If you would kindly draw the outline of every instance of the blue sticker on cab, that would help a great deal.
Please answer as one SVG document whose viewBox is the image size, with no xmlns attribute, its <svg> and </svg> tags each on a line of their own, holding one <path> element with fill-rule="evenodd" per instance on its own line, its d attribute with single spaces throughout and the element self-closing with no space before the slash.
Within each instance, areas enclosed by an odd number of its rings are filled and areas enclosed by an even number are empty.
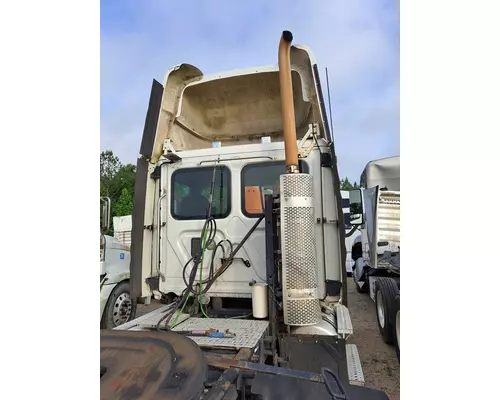
<svg viewBox="0 0 500 400">
<path fill-rule="evenodd" d="M 120 258 L 122 261 L 125 257 L 125 254 L 124 253 L 120 253 Z"/>
</svg>

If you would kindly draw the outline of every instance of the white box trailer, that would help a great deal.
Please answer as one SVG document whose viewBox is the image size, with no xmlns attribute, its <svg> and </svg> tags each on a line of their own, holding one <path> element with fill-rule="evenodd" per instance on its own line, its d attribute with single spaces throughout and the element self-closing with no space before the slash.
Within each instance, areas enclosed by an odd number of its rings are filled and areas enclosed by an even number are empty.
<svg viewBox="0 0 500 400">
<path fill-rule="evenodd" d="M 129 246 L 131 245 L 132 220 L 131 214 L 126 216 L 121 216 L 113 217 L 113 224 L 114 236 L 119 242 Z"/>
</svg>

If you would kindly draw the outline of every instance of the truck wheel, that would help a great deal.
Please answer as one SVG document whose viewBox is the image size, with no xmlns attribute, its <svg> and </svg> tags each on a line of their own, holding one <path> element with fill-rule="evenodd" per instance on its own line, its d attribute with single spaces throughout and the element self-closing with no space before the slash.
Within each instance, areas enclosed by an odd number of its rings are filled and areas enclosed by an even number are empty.
<svg viewBox="0 0 500 400">
<path fill-rule="evenodd" d="M 395 300 L 395 304 L 394 329 L 394 343 L 398 361 L 400 361 L 400 297 L 401 296 L 397 295 Z"/>
<path fill-rule="evenodd" d="M 130 292 L 130 287 L 128 282 L 122 282 L 115 287 L 109 298 L 105 308 L 101 322 L 101 329 L 112 329 L 129 321 L 135 318 L 136 306 L 136 302 L 131 299 Z"/>
<path fill-rule="evenodd" d="M 375 283 L 375 299 L 378 325 L 380 333 L 384 342 L 388 344 L 394 344 L 394 323 L 393 319 L 395 314 L 396 301 L 396 297 L 399 293 L 399 292 L 396 282 L 390 278 L 378 278 Z"/>
</svg>

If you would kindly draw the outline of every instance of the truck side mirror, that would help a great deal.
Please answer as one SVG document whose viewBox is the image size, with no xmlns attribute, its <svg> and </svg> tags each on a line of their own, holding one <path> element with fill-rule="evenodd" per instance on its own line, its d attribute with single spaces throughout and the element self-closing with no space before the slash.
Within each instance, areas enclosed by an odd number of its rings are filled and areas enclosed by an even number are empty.
<svg viewBox="0 0 500 400">
<path fill-rule="evenodd" d="M 350 221 L 351 225 L 361 225 L 364 223 L 363 212 L 363 201 L 361 189 L 354 189 L 349 192 L 350 208 Z"/>
<path fill-rule="evenodd" d="M 109 197 L 102 197 L 100 198 L 102 206 L 101 211 L 101 231 L 102 233 L 106 233 L 110 228 L 111 208 L 111 201 Z"/>
</svg>

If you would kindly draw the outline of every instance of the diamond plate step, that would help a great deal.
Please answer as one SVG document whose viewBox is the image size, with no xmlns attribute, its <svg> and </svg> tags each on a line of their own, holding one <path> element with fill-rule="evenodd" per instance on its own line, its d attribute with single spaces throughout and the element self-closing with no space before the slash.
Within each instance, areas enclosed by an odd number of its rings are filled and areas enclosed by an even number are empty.
<svg viewBox="0 0 500 400">
<path fill-rule="evenodd" d="M 150 319 L 155 319 L 156 322 L 164 316 L 167 311 L 171 310 L 174 304 L 173 303 L 166 305 L 150 312 L 144 315 L 126 323 L 112 329 L 115 330 L 130 330 L 134 327 L 134 330 L 141 330 L 143 324 L 150 324 Z"/>
<path fill-rule="evenodd" d="M 355 385 L 364 386 L 365 383 L 364 376 L 358 351 L 357 346 L 353 344 L 346 344 L 346 354 L 349 382 L 351 385 Z"/>
<path fill-rule="evenodd" d="M 339 337 L 343 339 L 347 339 L 351 335 L 353 334 L 353 328 L 350 316 L 348 309 L 344 305 L 337 303 L 334 308 L 336 316 L 337 324 L 337 330 Z"/>
<path fill-rule="evenodd" d="M 190 318 L 185 321 L 176 325 L 172 330 L 173 332 L 178 331 L 205 330 L 212 329 L 216 329 L 222 332 L 228 330 L 237 336 L 233 338 L 192 337 L 188 335 L 191 339 L 201 347 L 227 347 L 239 349 L 242 348 L 254 348 L 264 334 L 269 325 L 269 321 L 247 320 L 240 319 L 204 318 Z"/>
</svg>

